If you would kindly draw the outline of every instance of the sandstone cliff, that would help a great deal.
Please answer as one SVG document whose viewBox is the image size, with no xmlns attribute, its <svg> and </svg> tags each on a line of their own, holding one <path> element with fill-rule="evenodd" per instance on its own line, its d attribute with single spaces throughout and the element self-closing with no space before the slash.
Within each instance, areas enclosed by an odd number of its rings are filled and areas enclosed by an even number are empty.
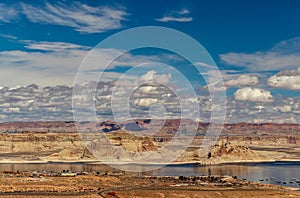
<svg viewBox="0 0 300 198">
<path fill-rule="evenodd" d="M 177 120 L 167 120 L 162 128 L 157 132 L 151 134 L 151 128 L 149 128 L 151 120 L 137 120 L 132 123 L 139 126 L 139 128 L 132 127 L 130 121 L 120 125 L 112 122 L 105 122 L 98 124 L 82 123 L 86 129 L 97 135 L 91 137 L 94 141 L 87 141 L 89 144 L 84 144 L 82 135 L 76 132 L 75 126 L 73 122 L 44 122 L 28 123 L 24 122 L 12 123 L 0 123 L 0 161 L 95 161 L 99 160 L 99 156 L 111 155 L 111 152 L 120 152 L 120 157 L 131 157 L 135 155 L 150 152 L 159 152 L 161 148 L 169 142 L 175 135 L 180 122 Z M 251 124 L 247 123 L 229 124 L 225 125 L 218 141 L 210 146 L 209 151 L 205 155 L 201 155 L 201 144 L 204 137 L 204 133 L 208 126 L 208 124 L 199 123 L 199 128 L 194 140 L 176 160 L 178 162 L 195 162 L 205 164 L 212 164 L 236 162 L 249 162 L 279 160 L 300 160 L 300 126 L 293 124 Z M 109 151 L 100 148 L 105 148 L 105 144 L 101 139 L 97 139 L 97 136 L 102 130 L 109 140 L 113 150 Z M 98 153 L 97 158 L 92 154 L 96 149 Z M 122 156 L 122 151 L 133 155 Z M 193 121 L 185 121 L 187 126 Z M 184 133 L 189 139 L 189 132 Z M 165 152 L 161 157 L 169 154 Z M 185 141 L 183 137 L 181 141 Z"/>
</svg>

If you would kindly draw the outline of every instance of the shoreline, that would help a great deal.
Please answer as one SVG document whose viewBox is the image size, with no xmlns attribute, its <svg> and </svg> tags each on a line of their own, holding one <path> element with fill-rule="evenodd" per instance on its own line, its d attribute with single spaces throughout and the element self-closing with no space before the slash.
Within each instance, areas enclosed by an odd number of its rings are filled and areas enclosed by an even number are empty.
<svg viewBox="0 0 300 198">
<path fill-rule="evenodd" d="M 248 160 L 234 161 L 222 162 L 210 164 L 203 164 L 199 161 L 176 162 L 166 163 L 145 163 L 141 162 L 137 163 L 127 162 L 119 162 L 105 163 L 100 161 L 94 160 L 85 160 L 81 161 L 71 160 L 70 161 L 64 160 L 57 160 L 59 161 L 51 160 L 38 160 L 40 161 L 25 160 L 23 161 L 19 160 L 13 161 L 15 160 L 0 160 L 0 164 L 76 164 L 97 165 L 131 165 L 152 166 L 158 166 L 162 165 L 167 166 L 185 165 L 206 166 L 211 166 L 232 165 L 240 165 L 255 164 L 276 163 L 300 163 L 300 158 L 299 160 L 295 159 L 284 159 L 280 160 Z"/>
<path fill-rule="evenodd" d="M 199 163 L 193 161 L 187 162 L 176 162 L 169 164 L 160 164 L 156 163 L 156 164 L 152 163 L 152 164 L 146 163 L 141 164 L 115 164 L 111 167 L 118 169 L 118 165 L 121 167 L 122 166 L 130 165 L 135 166 L 154 166 L 159 166 L 157 168 L 161 168 L 160 166 L 168 166 L 176 168 L 183 166 L 193 168 L 197 166 L 208 167 L 213 166 L 234 165 L 241 165 L 239 166 L 248 165 L 258 165 L 272 163 L 291 163 L 292 166 L 294 162 L 295 163 L 299 164 L 300 162 L 293 159 L 289 160 L 283 159 L 285 160 L 274 160 L 270 161 L 270 160 L 245 162 L 237 162 L 223 163 L 207 165 L 202 165 Z M 21 170 L 28 164 L 31 164 L 34 169 L 31 168 L 30 171 L 34 171 L 37 170 L 41 172 L 36 173 L 37 175 L 42 174 L 46 174 L 42 171 L 48 171 L 52 169 L 39 170 L 38 165 L 52 165 L 55 167 L 55 165 L 72 165 L 80 167 L 83 165 L 95 165 L 95 166 L 99 165 L 99 167 L 103 166 L 109 166 L 109 164 L 105 164 L 98 161 L 91 161 L 93 160 L 87 161 L 23 161 L 1 160 L 0 164 L 6 164 L 13 166 L 19 164 L 25 166 L 21 166 L 17 169 L 11 170 L 15 172 L 17 170 L 21 172 L 25 170 Z M 206 176 L 211 177 L 209 176 L 218 177 L 238 177 L 239 181 L 244 181 L 244 178 L 248 178 L 245 181 L 254 185 L 267 185 L 277 187 L 288 190 L 295 191 L 300 191 L 300 184 L 297 184 L 297 186 L 290 186 L 282 185 L 274 183 L 269 183 L 261 182 L 257 180 L 251 180 L 247 177 L 240 176 L 233 176 L 233 173 L 226 174 L 214 173 L 212 176 L 209 172 L 204 175 L 198 174 L 188 175 L 182 177 L 191 177 Z M 179 178 L 179 176 L 173 175 L 167 175 L 161 174 L 163 175 L 149 175 L 148 178 L 156 177 L 167 178 Z M 115 173 L 113 170 L 107 175 L 114 176 L 114 174 L 119 175 L 119 171 Z M 82 173 L 82 169 L 78 170 L 75 168 L 75 173 Z M 87 173 L 87 175 L 92 174 L 96 174 L 92 171 Z M 55 173 L 58 173 L 62 170 L 56 170 L 55 168 Z M 125 172 L 122 171 L 122 174 L 125 174 Z M 146 177 L 144 175 L 140 177 Z M 3 169 L 3 173 L 5 173 Z"/>
<path fill-rule="evenodd" d="M 233 176 L 190 176 L 158 177 L 154 176 L 150 177 L 126 175 L 93 175 L 95 174 L 79 175 L 74 177 L 56 176 L 41 176 L 29 177 L 25 175 L 16 175 L 9 173 L 4 173 L 8 175 L 0 178 L 0 189 L 1 187 L 0 197 L 21 197 L 25 196 L 54 197 L 113 197 L 160 197 L 164 195 L 167 197 L 206 197 L 210 198 L 225 197 L 275 197 L 298 197 L 300 192 L 295 188 L 269 184 L 265 184 L 254 182 L 241 180 Z"/>
</svg>

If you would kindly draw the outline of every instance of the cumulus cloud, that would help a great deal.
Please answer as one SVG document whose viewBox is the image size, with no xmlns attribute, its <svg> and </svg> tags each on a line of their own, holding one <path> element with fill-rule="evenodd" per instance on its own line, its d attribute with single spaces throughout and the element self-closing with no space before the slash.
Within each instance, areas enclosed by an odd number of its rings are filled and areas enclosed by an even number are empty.
<svg viewBox="0 0 300 198">
<path fill-rule="evenodd" d="M 271 49 L 267 51 L 261 51 L 253 53 L 238 53 L 232 52 L 220 55 L 220 59 L 225 63 L 231 65 L 242 67 L 244 67 L 251 71 L 279 71 L 285 69 L 294 69 L 300 67 L 300 38 L 298 37 L 289 40 L 283 41 L 277 44 Z"/>
<path fill-rule="evenodd" d="M 257 85 L 259 81 L 258 80 L 257 76 L 251 75 L 243 74 L 239 76 L 235 79 L 228 80 L 224 82 L 225 86 L 231 87 L 236 86 L 250 86 Z"/>
<path fill-rule="evenodd" d="M 241 89 L 240 89 L 235 92 L 234 95 L 234 99 L 237 100 L 247 101 L 258 102 L 270 102 L 274 99 L 273 98 L 270 92 L 262 89 L 246 87 Z"/>
<path fill-rule="evenodd" d="M 20 86 L 12 89 L 12 88 L 5 87 L 0 90 L 0 103 L 3 105 L 0 105 L 0 115 L 1 121 L 23 121 L 46 120 L 72 120 L 71 98 L 72 92 L 72 87 L 61 86 L 51 87 L 49 86 L 45 87 L 41 87 L 33 84 L 26 86 Z"/>
<path fill-rule="evenodd" d="M 165 22 L 189 22 L 193 20 L 193 18 L 188 15 L 190 15 L 190 11 L 187 10 L 187 9 L 183 9 L 179 11 L 174 11 L 163 16 L 162 18 L 156 19 L 156 21 Z"/>
<path fill-rule="evenodd" d="M 153 66 L 149 66 L 150 68 L 146 67 L 139 71 L 139 75 L 142 71 L 142 75 L 136 79 L 127 78 L 124 74 L 124 78 L 120 79 L 115 82 L 114 86 L 111 91 L 111 108 L 113 112 L 115 112 L 119 120 L 122 119 L 126 120 L 128 117 L 145 118 L 149 118 L 152 111 L 155 111 L 156 113 L 161 112 L 161 118 L 179 118 L 181 110 L 178 97 L 175 93 L 179 88 L 173 84 L 172 73 L 167 73 L 172 71 L 153 70 Z M 189 111 L 190 112 L 195 111 L 195 108 Z M 131 112 L 129 117 L 128 112 Z M 119 117 L 121 114 L 121 118 Z"/>
<path fill-rule="evenodd" d="M 237 73 L 237 71 L 231 70 L 209 70 L 206 72 L 201 74 L 207 78 L 208 83 L 209 84 L 201 88 L 202 89 L 207 90 L 205 89 L 209 89 L 213 91 L 223 91 L 227 89 L 229 87 L 250 86 L 257 85 L 259 82 L 258 78 L 256 75 L 242 74 Z"/>
<path fill-rule="evenodd" d="M 7 121 L 30 121 L 53 120 L 73 120 L 72 97 L 73 87 L 61 86 L 50 86 L 44 87 L 31 84 L 31 85 L 12 88 L 4 87 L 0 90 L 0 118 L 2 122 Z M 208 122 L 211 116 L 212 100 L 208 97 L 203 96 L 195 97 L 187 97 L 179 102 L 175 94 L 161 85 L 148 83 L 142 86 L 130 96 L 130 116 L 138 118 L 149 118 L 149 113 L 154 112 L 157 118 L 178 118 L 181 114 L 181 110 L 185 110 L 189 112 L 193 113 L 195 109 L 180 109 L 184 106 L 186 107 L 190 106 L 199 105 L 201 116 L 199 119 L 204 122 Z M 283 98 L 285 99 L 272 98 L 266 94 L 268 96 L 259 97 L 268 92 L 249 87 L 250 90 L 245 95 L 242 100 L 228 100 L 226 105 L 227 111 L 227 118 L 226 122 L 290 122 L 299 123 L 300 105 L 300 98 Z M 75 99 L 82 107 L 87 108 L 83 105 L 91 101 L 95 104 L 97 115 L 103 119 L 113 119 L 112 104 L 111 99 L 112 93 L 115 89 L 115 82 L 93 82 L 80 83 L 76 85 L 82 94 L 80 98 Z M 127 104 L 125 104 L 123 98 L 119 99 L 116 104 L 118 109 L 122 109 L 127 108 Z M 96 93 L 92 91 L 93 95 L 88 93 L 94 85 L 97 87 Z M 269 102 L 254 104 L 248 101 L 267 101 Z M 87 119 L 86 114 L 83 110 L 83 119 Z M 117 87 L 117 91 L 122 91 L 120 87 Z M 265 98 L 271 98 L 271 100 L 265 100 Z M 129 117 L 124 117 L 125 121 Z"/>
<path fill-rule="evenodd" d="M 275 75 L 271 76 L 268 80 L 268 85 L 272 87 L 279 88 L 287 89 L 292 90 L 299 90 L 300 88 L 300 66 L 298 69 L 290 70 L 285 70 Z"/>
<path fill-rule="evenodd" d="M 284 105 L 286 106 L 276 107 L 276 108 L 278 111 L 286 113 L 287 112 L 291 112 L 292 110 L 291 106 L 289 105 Z"/>
<path fill-rule="evenodd" d="M 11 107 L 13 108 L 7 108 L 3 109 L 3 112 L 20 112 L 20 108 L 16 107 L 15 108 Z"/>
<path fill-rule="evenodd" d="M 171 76 L 170 72 L 169 74 L 164 74 L 158 75 L 156 71 L 152 70 L 150 71 L 149 71 L 145 74 L 141 76 L 139 80 L 141 81 L 150 82 L 148 81 L 159 83 L 165 84 L 169 83 L 170 79 L 171 81 Z"/>
<path fill-rule="evenodd" d="M 134 101 L 135 105 L 141 106 L 144 107 L 149 107 L 149 106 L 158 102 L 158 99 L 154 98 L 139 98 L 141 99 L 137 99 Z"/>
</svg>

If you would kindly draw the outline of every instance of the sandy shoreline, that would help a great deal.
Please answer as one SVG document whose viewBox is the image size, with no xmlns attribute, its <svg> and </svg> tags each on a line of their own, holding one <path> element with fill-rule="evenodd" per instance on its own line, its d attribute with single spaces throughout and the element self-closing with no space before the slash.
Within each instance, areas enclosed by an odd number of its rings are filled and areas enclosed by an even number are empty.
<svg viewBox="0 0 300 198">
<path fill-rule="evenodd" d="M 0 197 L 32 197 L 34 196 L 45 197 L 121 197 L 197 197 L 217 198 L 228 197 L 298 197 L 300 193 L 293 189 L 275 185 L 263 184 L 240 180 L 230 176 L 203 176 L 169 177 L 151 176 L 147 177 L 128 175 L 79 175 L 75 177 L 63 177 L 59 176 L 45 177 L 29 177 L 25 175 L 13 175 L 9 173 L 0 178 Z"/>
<path fill-rule="evenodd" d="M 180 162 L 162 163 L 145 163 L 141 162 L 137 163 L 127 162 L 122 162 L 104 163 L 100 161 L 92 160 L 73 161 L 59 160 L 51 161 L 53 160 L 37 160 L 15 160 L 17 161 L 11 160 L 0 160 L 0 164 L 51 164 L 85 164 L 98 165 L 96 164 L 103 165 L 143 165 L 148 166 L 146 165 L 153 166 L 158 166 L 165 165 L 163 166 L 170 165 L 191 165 L 206 166 L 219 165 L 240 164 L 250 164 L 265 163 L 269 163 L 284 162 L 291 163 L 296 162 L 294 163 L 300 162 L 300 160 L 298 159 L 282 159 L 280 160 L 242 160 L 230 161 L 222 162 L 211 164 L 202 164 L 201 162 L 195 161 Z"/>
</svg>

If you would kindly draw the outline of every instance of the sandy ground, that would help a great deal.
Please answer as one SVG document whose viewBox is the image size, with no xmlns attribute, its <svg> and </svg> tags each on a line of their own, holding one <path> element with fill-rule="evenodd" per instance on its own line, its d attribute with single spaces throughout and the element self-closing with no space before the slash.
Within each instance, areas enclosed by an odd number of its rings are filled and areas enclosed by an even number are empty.
<svg viewBox="0 0 300 198">
<path fill-rule="evenodd" d="M 248 198 L 252 197 L 261 198 L 271 197 L 273 198 L 300 197 L 300 194 L 279 191 L 277 190 L 262 190 L 252 189 L 248 190 L 236 189 L 215 189 L 211 190 L 199 189 L 194 190 L 184 189 L 158 189 L 156 190 L 153 189 L 149 190 L 130 191 L 124 192 L 117 192 L 120 197 L 132 197 L 147 198 L 160 197 L 184 198 L 188 197 L 195 198 L 231 198 L 235 197 L 242 198 Z"/>
<path fill-rule="evenodd" d="M 22 175 L 8 175 L 2 174 L 0 178 L 0 197 L 89 197 L 125 197 L 123 198 L 132 197 L 200 197 L 214 198 L 219 197 L 300 197 L 300 192 L 292 191 L 284 187 L 260 184 L 243 181 L 230 177 L 224 178 L 218 177 L 214 179 L 210 177 L 179 179 L 181 178 L 152 177 L 122 176 L 87 175 L 81 175 L 74 177 L 41 177 L 33 178 Z"/>
</svg>

